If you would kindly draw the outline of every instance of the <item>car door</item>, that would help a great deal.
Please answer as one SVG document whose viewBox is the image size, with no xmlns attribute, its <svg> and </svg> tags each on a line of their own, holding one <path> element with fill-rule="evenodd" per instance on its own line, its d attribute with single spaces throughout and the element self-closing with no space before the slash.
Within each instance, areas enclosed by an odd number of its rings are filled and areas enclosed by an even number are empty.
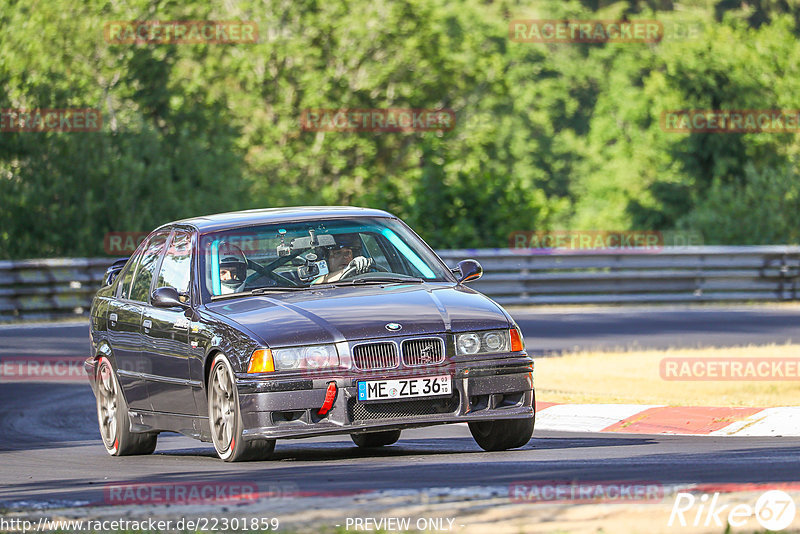
<svg viewBox="0 0 800 534">
<path fill-rule="evenodd" d="M 107 312 L 108 338 L 112 351 L 119 382 L 129 407 L 148 410 L 152 409 L 149 399 L 145 380 L 141 373 L 141 336 L 140 332 L 142 308 L 140 304 L 129 301 L 129 293 L 134 274 L 141 259 L 143 246 L 132 256 L 119 276 L 116 288 L 115 297 L 110 303 Z"/>
<path fill-rule="evenodd" d="M 160 308 L 149 305 L 144 308 L 143 323 L 143 351 L 152 368 L 148 386 L 154 411 L 192 415 L 196 413 L 196 409 L 192 387 L 202 387 L 200 382 L 191 380 L 189 374 L 189 331 L 191 312 L 190 308 Z M 152 289 L 163 287 L 171 287 L 177 290 L 190 305 L 191 301 L 189 293 L 191 276 L 192 234 L 189 230 L 179 229 L 175 230 L 167 247 Z"/>
<path fill-rule="evenodd" d="M 135 399 L 136 405 L 129 403 L 132 408 L 151 410 L 153 409 L 150 397 L 149 377 L 152 373 L 152 366 L 144 352 L 144 340 L 142 336 L 142 327 L 144 319 L 144 308 L 149 300 L 150 290 L 154 273 L 159 264 L 170 230 L 160 230 L 148 238 L 142 250 L 142 256 L 133 272 L 129 288 L 126 294 L 124 288 L 120 300 L 121 301 L 119 320 L 123 325 L 127 335 L 132 335 L 134 331 L 138 341 L 138 347 L 135 353 L 130 353 L 122 364 L 118 365 L 118 376 L 123 377 L 136 389 Z M 142 389 L 146 391 L 145 398 L 140 399 Z"/>
</svg>

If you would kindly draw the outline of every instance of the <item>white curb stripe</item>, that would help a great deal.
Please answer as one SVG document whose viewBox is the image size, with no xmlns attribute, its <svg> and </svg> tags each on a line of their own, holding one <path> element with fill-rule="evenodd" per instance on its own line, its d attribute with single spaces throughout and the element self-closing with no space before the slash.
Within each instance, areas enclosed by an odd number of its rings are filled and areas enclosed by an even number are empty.
<svg viewBox="0 0 800 534">
<path fill-rule="evenodd" d="M 651 408 L 658 407 L 658 405 L 597 404 L 557 404 L 544 409 L 536 413 L 535 428 L 542 430 L 566 431 L 579 432 L 599 432 L 612 425 L 646 410 Z"/>
<path fill-rule="evenodd" d="M 711 435 L 738 436 L 800 436 L 800 407 L 777 407 L 765 409 L 744 419 L 712 433 Z"/>
</svg>

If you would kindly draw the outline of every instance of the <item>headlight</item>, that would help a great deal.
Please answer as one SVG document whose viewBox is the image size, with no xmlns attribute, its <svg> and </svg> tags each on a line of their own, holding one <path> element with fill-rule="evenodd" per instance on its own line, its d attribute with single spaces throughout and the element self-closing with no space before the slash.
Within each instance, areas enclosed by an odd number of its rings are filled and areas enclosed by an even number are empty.
<svg viewBox="0 0 800 534">
<path fill-rule="evenodd" d="M 318 369 L 338 366 L 339 360 L 334 347 L 330 345 L 325 346 L 320 346 L 310 347 L 305 350 L 304 358 L 308 368 L 313 369 Z"/>
<path fill-rule="evenodd" d="M 484 332 L 473 332 L 458 334 L 456 338 L 456 344 L 457 354 L 461 355 L 465 355 L 508 352 L 510 348 L 509 330 L 493 330 Z"/>
<path fill-rule="evenodd" d="M 300 350 L 295 348 L 290 348 L 288 349 L 280 349 L 273 351 L 276 366 L 276 370 L 280 370 L 295 369 L 299 367 L 302 357 Z"/>
<path fill-rule="evenodd" d="M 457 342 L 458 352 L 461 354 L 477 354 L 480 350 L 480 339 L 476 333 L 469 333 L 465 334 L 462 334 L 457 337 Z"/>
<path fill-rule="evenodd" d="M 490 351 L 503 351 L 506 345 L 506 341 L 502 333 L 491 332 L 483 335 L 483 340 L 486 348 Z"/>
<path fill-rule="evenodd" d="M 278 371 L 304 369 L 314 370 L 340 367 L 340 360 L 335 345 L 330 345 L 318 345 L 306 347 L 295 347 L 279 349 L 258 349 L 252 353 L 247 373 L 265 373 Z"/>
<path fill-rule="evenodd" d="M 340 363 L 338 354 L 334 345 L 318 345 L 306 347 L 297 347 L 281 349 L 272 349 L 276 370 L 288 370 L 301 369 L 312 370 L 332 368 L 338 367 Z"/>
</svg>

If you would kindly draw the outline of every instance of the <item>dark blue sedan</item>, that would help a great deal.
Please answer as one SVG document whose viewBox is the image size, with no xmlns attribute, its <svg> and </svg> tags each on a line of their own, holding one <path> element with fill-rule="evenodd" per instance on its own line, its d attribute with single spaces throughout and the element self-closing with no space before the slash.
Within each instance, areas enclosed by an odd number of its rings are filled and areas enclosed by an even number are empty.
<svg viewBox="0 0 800 534">
<path fill-rule="evenodd" d="M 277 439 L 346 433 L 361 447 L 379 447 L 397 442 L 402 429 L 466 421 L 478 445 L 487 451 L 521 447 L 531 439 L 534 423 L 533 361 L 525 354 L 522 335 L 510 315 L 492 300 L 464 285 L 483 274 L 478 262 L 465 259 L 452 271 L 404 222 L 384 211 L 345 207 L 308 207 L 243 211 L 177 221 L 154 229 L 129 259 L 116 262 L 107 272 L 105 283 L 94 299 L 91 310 L 92 355 L 85 364 L 96 397 L 100 430 L 106 450 L 114 456 L 153 453 L 159 432 L 172 431 L 213 443 L 220 458 L 227 461 L 268 459 Z"/>
</svg>

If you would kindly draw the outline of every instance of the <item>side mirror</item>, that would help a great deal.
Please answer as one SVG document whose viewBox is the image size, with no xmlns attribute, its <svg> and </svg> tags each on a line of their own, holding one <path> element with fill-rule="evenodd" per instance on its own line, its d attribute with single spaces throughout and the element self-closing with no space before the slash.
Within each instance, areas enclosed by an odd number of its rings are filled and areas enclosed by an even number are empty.
<svg viewBox="0 0 800 534">
<path fill-rule="evenodd" d="M 171 287 L 161 287 L 153 291 L 151 298 L 152 305 L 156 307 L 169 308 L 177 307 L 188 308 L 188 305 L 180 300 L 180 296 L 177 290 Z"/>
<path fill-rule="evenodd" d="M 480 264 L 476 260 L 469 259 L 459 262 L 455 270 L 459 273 L 458 280 L 459 284 L 476 280 L 482 276 L 483 270 Z"/>
<path fill-rule="evenodd" d="M 103 286 L 110 286 L 114 281 L 126 264 L 129 258 L 125 258 L 123 259 L 117 260 L 110 266 L 106 269 L 103 279 Z"/>
</svg>

